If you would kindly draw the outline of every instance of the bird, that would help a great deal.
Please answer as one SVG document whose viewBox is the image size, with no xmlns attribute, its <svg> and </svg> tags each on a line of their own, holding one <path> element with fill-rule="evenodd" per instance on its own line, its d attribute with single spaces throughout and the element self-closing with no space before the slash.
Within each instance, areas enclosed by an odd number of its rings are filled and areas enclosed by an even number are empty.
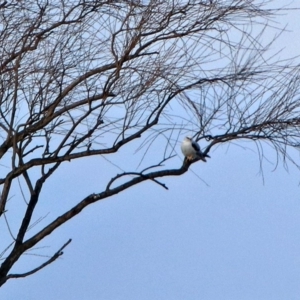
<svg viewBox="0 0 300 300">
<path fill-rule="evenodd" d="M 195 141 L 194 142 L 190 136 L 186 136 L 188 137 L 185 137 L 181 145 L 181 150 L 186 159 L 190 161 L 196 158 L 198 158 L 206 162 L 206 157 L 210 158 L 210 156 L 201 152 L 199 144 Z"/>
</svg>

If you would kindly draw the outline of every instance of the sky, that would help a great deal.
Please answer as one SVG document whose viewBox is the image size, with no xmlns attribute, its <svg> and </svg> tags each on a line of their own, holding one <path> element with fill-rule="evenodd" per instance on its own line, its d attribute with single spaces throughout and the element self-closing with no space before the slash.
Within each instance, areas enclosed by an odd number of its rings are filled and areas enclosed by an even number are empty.
<svg viewBox="0 0 300 300">
<path fill-rule="evenodd" d="M 265 161 L 263 165 L 263 176 L 260 172 L 259 160 L 255 152 L 238 147 L 225 145 L 213 150 L 207 163 L 197 162 L 184 176 L 161 179 L 169 187 L 168 191 L 151 182 L 141 184 L 113 197 L 86 208 L 82 213 L 60 228 L 42 244 L 45 248 L 33 250 L 29 259 L 20 260 L 18 271 L 28 271 L 28 261 L 36 266 L 46 259 L 40 255 L 54 253 L 71 237 L 73 242 L 64 250 L 64 255 L 45 269 L 24 279 L 10 280 L 0 290 L 0 299 L 45 300 L 55 299 L 66 300 L 89 299 L 119 300 L 182 299 L 220 300 L 257 299 L 288 300 L 299 299 L 300 287 L 300 171 L 291 166 L 287 172 L 280 164 L 274 171 L 274 165 Z M 105 177 L 119 172 L 99 156 L 63 165 L 44 192 L 43 197 L 47 200 L 35 217 L 46 216 L 44 223 L 90 193 L 100 191 Z M 298 55 L 300 30 L 298 12 L 292 11 L 277 20 L 282 24 L 287 24 L 288 31 L 281 35 L 276 44 L 279 48 L 284 47 L 281 58 Z M 117 159 L 125 159 L 130 166 L 134 149 L 129 147 L 124 149 Z M 175 161 L 179 168 L 182 158 L 178 145 L 178 156 Z M 267 152 L 272 157 L 274 153 Z"/>
</svg>

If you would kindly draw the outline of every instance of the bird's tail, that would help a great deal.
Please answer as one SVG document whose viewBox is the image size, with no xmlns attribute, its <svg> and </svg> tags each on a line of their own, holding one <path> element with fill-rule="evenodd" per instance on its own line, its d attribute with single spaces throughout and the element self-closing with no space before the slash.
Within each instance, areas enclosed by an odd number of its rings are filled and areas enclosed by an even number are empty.
<svg viewBox="0 0 300 300">
<path fill-rule="evenodd" d="M 198 156 L 202 161 L 206 162 L 206 157 L 209 158 L 211 157 L 207 154 L 201 153 L 199 151 Z"/>
</svg>

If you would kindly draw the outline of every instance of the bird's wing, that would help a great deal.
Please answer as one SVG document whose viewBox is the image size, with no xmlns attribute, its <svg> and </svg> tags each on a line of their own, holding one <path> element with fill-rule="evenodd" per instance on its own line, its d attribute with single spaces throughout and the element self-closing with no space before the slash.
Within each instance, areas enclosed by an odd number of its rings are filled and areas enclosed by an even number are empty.
<svg viewBox="0 0 300 300">
<path fill-rule="evenodd" d="M 196 150 L 194 151 L 199 152 L 200 150 L 200 148 L 197 142 L 193 141 L 192 142 L 192 147 Z"/>
</svg>

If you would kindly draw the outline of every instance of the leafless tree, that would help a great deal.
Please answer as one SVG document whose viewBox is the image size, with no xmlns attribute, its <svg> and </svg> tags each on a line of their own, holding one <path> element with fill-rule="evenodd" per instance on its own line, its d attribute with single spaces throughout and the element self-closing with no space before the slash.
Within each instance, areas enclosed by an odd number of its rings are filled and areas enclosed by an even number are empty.
<svg viewBox="0 0 300 300">
<path fill-rule="evenodd" d="M 262 38 L 280 11 L 268 9 L 269 0 L 218 0 L 128 1 L 94 0 L 23 0 L 3 2 L 0 6 L 0 48 L 1 54 L 0 93 L 0 133 L 1 183 L 0 213 L 2 221 L 22 217 L 17 230 L 11 228 L 9 221 L 1 223 L 1 236 L 10 235 L 11 243 L 2 246 L 0 274 L 0 286 L 9 279 L 25 277 L 38 271 L 57 259 L 70 240 L 41 265 L 25 273 L 10 273 L 18 259 L 89 205 L 117 194 L 145 181 L 151 181 L 167 189 L 161 177 L 183 175 L 196 160 L 183 160 L 179 167 L 174 160 L 179 147 L 178 142 L 189 132 L 198 141 L 206 141 L 206 154 L 219 144 L 249 140 L 258 146 L 259 160 L 264 158 L 264 145 L 272 145 L 278 158 L 295 163 L 288 149 L 298 148 L 300 137 L 299 65 L 290 60 L 281 62 L 272 51 L 272 44 L 277 37 L 267 43 Z M 57 169 L 64 163 L 91 156 L 105 158 L 129 144 L 139 150 L 134 167 L 108 179 L 102 191 L 93 191 L 83 199 L 77 199 L 77 204 L 45 225 L 44 220 L 38 224 L 40 228 L 33 234 L 28 230 L 39 221 L 33 220 L 33 214 L 42 200 L 41 192 L 51 176 L 55 177 Z M 26 203 L 26 207 L 14 208 L 15 195 L 18 189 Z M 15 218 L 9 214 L 18 210 Z M 157 152 L 157 140 L 160 148 Z"/>
</svg>

